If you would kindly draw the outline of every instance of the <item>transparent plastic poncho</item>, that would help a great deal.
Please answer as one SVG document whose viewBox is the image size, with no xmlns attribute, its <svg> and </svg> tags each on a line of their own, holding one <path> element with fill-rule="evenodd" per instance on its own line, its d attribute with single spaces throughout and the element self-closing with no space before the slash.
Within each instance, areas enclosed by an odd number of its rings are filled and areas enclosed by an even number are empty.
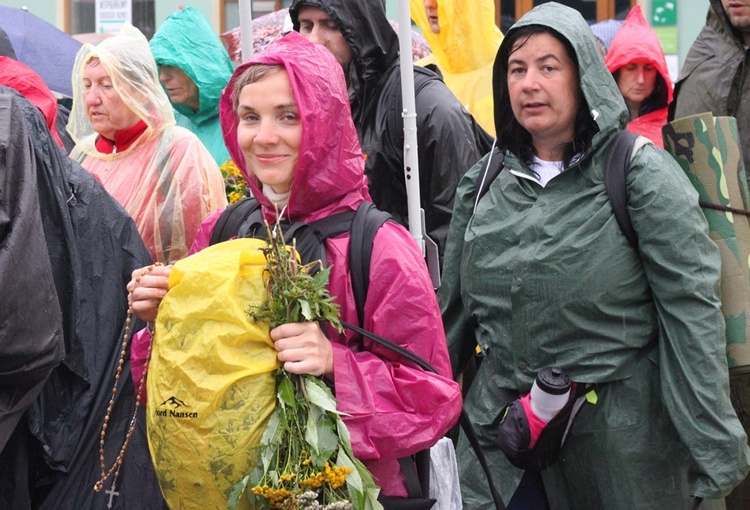
<svg viewBox="0 0 750 510">
<path fill-rule="evenodd" d="M 172 106 L 158 79 L 157 68 L 146 39 L 140 31 L 131 25 L 126 25 L 118 35 L 107 39 L 96 46 L 85 44 L 78 52 L 72 75 L 73 105 L 67 128 L 76 144 L 71 156 L 101 181 L 104 186 L 131 215 L 155 260 L 167 263 L 178 260 L 186 255 L 201 222 L 209 213 L 226 205 L 223 181 L 216 163 L 197 137 L 185 129 L 176 127 Z M 126 149 L 110 154 L 99 152 L 95 145 L 97 137 L 86 111 L 83 76 L 86 65 L 97 58 L 112 80 L 112 85 L 124 102 L 148 126 L 143 134 Z"/>
</svg>

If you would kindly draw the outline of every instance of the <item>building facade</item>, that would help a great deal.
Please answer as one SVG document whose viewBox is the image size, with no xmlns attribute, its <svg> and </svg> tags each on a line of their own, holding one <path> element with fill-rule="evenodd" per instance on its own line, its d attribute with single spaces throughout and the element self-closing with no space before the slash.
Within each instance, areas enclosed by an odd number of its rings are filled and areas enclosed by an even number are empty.
<svg viewBox="0 0 750 510">
<path fill-rule="evenodd" d="M 182 7 L 191 6 L 197 8 L 210 20 L 216 31 L 220 33 L 239 25 L 239 0 L 130 0 L 132 20 L 149 38 L 165 18 Z M 123 4 L 129 0 L 54 0 L 54 4 L 48 0 L 3 0 L 3 5 L 14 7 L 24 7 L 37 16 L 71 34 L 96 32 L 96 3 L 112 5 Z M 709 0 L 671 0 L 677 7 L 676 29 L 677 35 L 677 52 L 680 65 L 704 23 Z M 640 3 L 647 15 L 652 12 L 652 3 L 661 0 L 557 0 L 576 9 L 591 23 L 614 18 L 624 18 L 631 6 Z M 496 21 L 500 27 L 507 28 L 518 18 L 535 6 L 548 0 L 496 0 Z M 259 16 L 290 5 L 292 0 L 253 0 L 253 15 Z M 385 0 L 390 18 L 397 18 L 397 0 Z"/>
</svg>

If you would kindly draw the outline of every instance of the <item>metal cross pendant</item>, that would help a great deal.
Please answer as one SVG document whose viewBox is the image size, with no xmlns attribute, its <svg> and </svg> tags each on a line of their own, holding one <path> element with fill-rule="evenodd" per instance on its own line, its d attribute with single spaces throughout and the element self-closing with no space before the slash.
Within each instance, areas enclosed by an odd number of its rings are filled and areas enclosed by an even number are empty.
<svg viewBox="0 0 750 510">
<path fill-rule="evenodd" d="M 119 496 L 120 493 L 116 491 L 116 480 L 113 480 L 112 488 L 104 492 L 109 495 L 109 501 L 107 507 L 111 509 L 113 505 L 113 498 L 117 496 Z"/>
</svg>

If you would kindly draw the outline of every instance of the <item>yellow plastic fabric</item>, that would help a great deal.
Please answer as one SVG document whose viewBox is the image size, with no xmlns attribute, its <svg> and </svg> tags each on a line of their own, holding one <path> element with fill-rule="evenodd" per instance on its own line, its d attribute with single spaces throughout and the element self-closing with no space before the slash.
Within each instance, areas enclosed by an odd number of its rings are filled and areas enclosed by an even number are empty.
<svg viewBox="0 0 750 510">
<path fill-rule="evenodd" d="M 495 57 L 503 38 L 502 32 L 495 24 L 495 12 L 493 0 L 437 0 L 440 34 L 434 34 L 428 24 L 423 0 L 410 0 L 410 10 L 412 19 L 421 30 L 431 49 L 433 54 L 415 63 L 418 65 L 437 64 L 448 87 L 487 132 L 495 136 L 494 114 L 492 88 L 492 71 Z"/>
<path fill-rule="evenodd" d="M 257 323 L 246 317 L 249 306 L 262 304 L 266 295 L 262 275 L 266 262 L 260 249 L 265 243 L 255 239 L 237 239 L 212 246 L 176 263 L 169 276 L 170 289 L 160 305 L 148 376 L 147 426 L 150 452 L 163 495 L 172 509 L 226 509 L 228 496 L 234 484 L 250 472 L 256 461 L 254 446 L 258 445 L 275 405 L 275 381 L 272 373 L 279 366 L 266 323 Z M 242 498 L 241 508 L 250 508 L 246 498 Z"/>
</svg>

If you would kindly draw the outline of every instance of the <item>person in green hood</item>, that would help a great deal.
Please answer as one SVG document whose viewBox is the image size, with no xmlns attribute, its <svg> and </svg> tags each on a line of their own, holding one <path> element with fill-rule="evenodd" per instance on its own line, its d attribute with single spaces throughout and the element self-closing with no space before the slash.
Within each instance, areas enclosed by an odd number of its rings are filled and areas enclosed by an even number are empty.
<svg viewBox="0 0 750 510">
<path fill-rule="evenodd" d="M 497 143 L 504 157 L 501 170 L 479 201 L 474 186 L 498 152 L 494 150 L 474 166 L 459 183 L 445 254 L 445 269 L 439 295 L 454 373 L 459 374 L 479 344 L 484 357 L 464 403 L 503 498 L 511 507 L 596 510 L 690 508 L 694 498 L 721 499 L 747 475 L 750 459 L 745 433 L 729 401 L 723 318 L 719 298 L 720 258 L 689 180 L 669 154 L 651 144 L 637 144 L 627 175 L 628 213 L 638 237 L 638 250 L 632 248 L 615 218 L 602 177 L 608 146 L 627 125 L 628 111 L 614 79 L 605 66 L 590 29 L 578 12 L 554 2 L 535 7 L 506 33 L 495 62 L 493 81 Z M 527 393 L 542 368 L 559 367 L 580 387 L 596 382 L 595 391 L 584 394 L 555 463 L 540 472 L 524 471 L 512 466 L 496 442 L 507 404 Z M 464 509 L 494 509 L 477 457 L 463 435 L 457 448 Z"/>
<path fill-rule="evenodd" d="M 159 78 L 174 108 L 177 125 L 184 127 L 195 133 L 211 154 L 220 167 L 230 158 L 220 129 L 218 105 L 221 92 L 226 85 L 234 70 L 228 54 L 217 35 L 204 15 L 194 7 L 187 7 L 170 15 L 159 28 L 149 43 L 152 52 L 159 69 Z"/>
</svg>

